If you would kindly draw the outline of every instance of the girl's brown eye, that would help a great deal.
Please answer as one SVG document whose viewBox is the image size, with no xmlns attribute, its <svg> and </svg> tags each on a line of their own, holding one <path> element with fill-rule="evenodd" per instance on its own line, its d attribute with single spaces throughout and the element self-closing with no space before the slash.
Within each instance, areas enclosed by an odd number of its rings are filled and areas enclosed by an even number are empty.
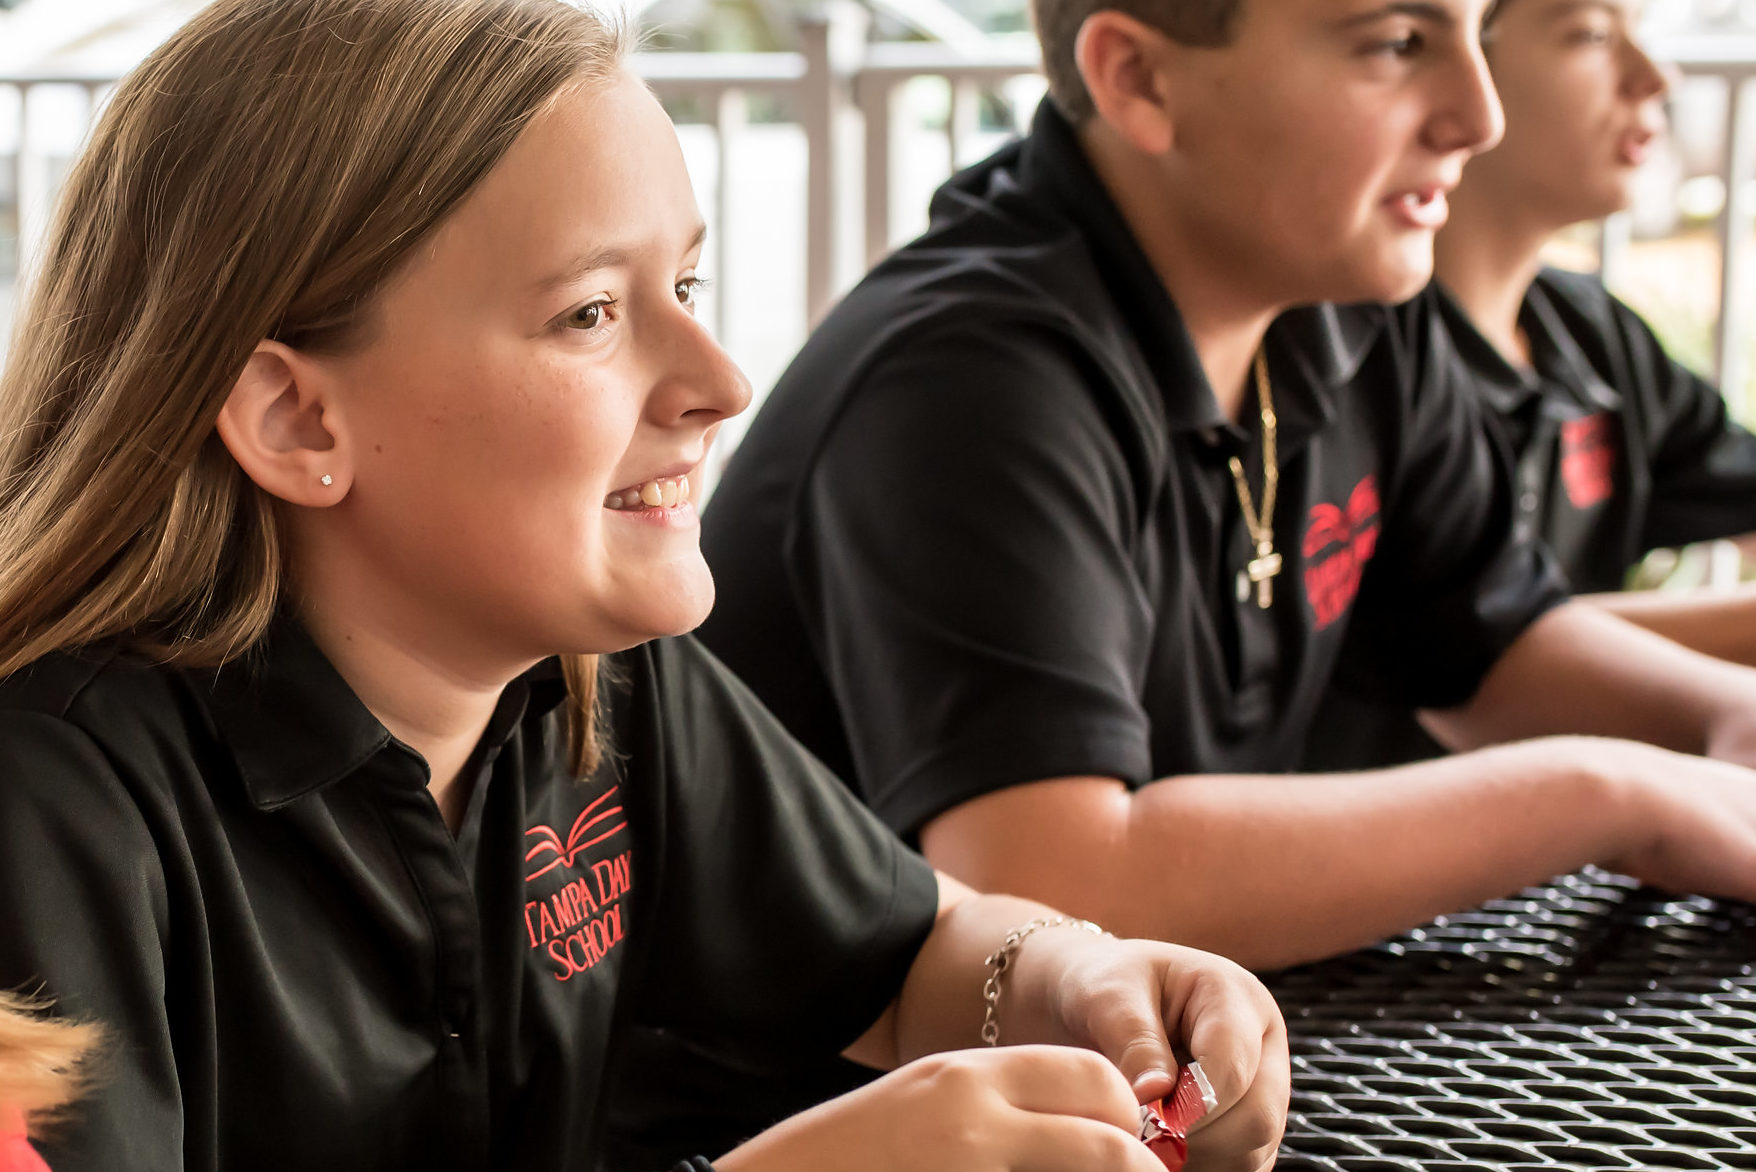
<svg viewBox="0 0 1756 1172">
<path fill-rule="evenodd" d="M 571 313 L 566 320 L 567 327 L 580 330 L 594 330 L 602 324 L 605 311 L 608 303 L 603 301 L 596 301 L 583 306 Z"/>
</svg>

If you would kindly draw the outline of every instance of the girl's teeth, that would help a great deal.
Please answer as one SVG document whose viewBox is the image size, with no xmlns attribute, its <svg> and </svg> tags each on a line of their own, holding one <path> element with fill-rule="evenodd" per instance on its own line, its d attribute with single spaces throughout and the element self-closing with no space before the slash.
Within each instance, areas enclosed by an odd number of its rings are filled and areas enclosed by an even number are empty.
<svg viewBox="0 0 1756 1172">
<path fill-rule="evenodd" d="M 609 494 L 605 499 L 605 507 L 617 510 L 634 510 L 642 508 L 674 508 L 690 499 L 690 485 L 686 475 L 674 478 L 659 478 L 623 492 Z"/>
</svg>

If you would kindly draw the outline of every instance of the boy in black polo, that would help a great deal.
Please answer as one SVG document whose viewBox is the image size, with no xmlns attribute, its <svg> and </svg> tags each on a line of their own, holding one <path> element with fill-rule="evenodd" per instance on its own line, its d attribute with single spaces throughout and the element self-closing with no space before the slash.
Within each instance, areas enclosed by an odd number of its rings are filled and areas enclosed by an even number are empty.
<svg viewBox="0 0 1756 1172">
<path fill-rule="evenodd" d="M 1453 215 L 1436 240 L 1436 279 L 1422 295 L 1452 336 L 1491 433 L 1516 467 L 1517 530 L 1544 538 L 1576 591 L 1596 593 L 1592 601 L 1695 649 L 1743 663 L 1756 662 L 1756 595 L 1747 589 L 1714 594 L 1621 592 L 1628 569 L 1650 549 L 1756 532 L 1756 438 L 1729 418 L 1720 391 L 1670 358 L 1648 326 L 1594 277 L 1541 267 L 1540 251 L 1555 230 L 1627 208 L 1636 170 L 1664 128 L 1665 77 L 1633 39 L 1633 14 L 1621 0 L 1559 6 L 1514 0 L 1496 5 L 1483 41 L 1508 124 L 1503 143 L 1470 165 L 1451 200 Z M 1374 703 L 1338 689 L 1320 712 L 1304 762 L 1308 768 L 1353 768 L 1419 759 L 1441 752 L 1406 705 Z"/>
<path fill-rule="evenodd" d="M 1741 755 L 1756 696 L 1745 670 L 1700 657 L 1565 597 L 1559 576 L 1540 548 L 1512 536 L 1515 500 L 1433 308 L 1288 308 L 1326 301 L 1398 301 L 1430 277 L 1431 241 L 1465 160 L 1499 136 L 1499 113 L 1476 42 L 1482 3 L 1380 4 L 1373 0 L 1265 0 L 1240 6 L 1043 0 L 1036 9 L 1052 91 L 1027 138 L 956 178 L 937 195 L 930 232 L 879 266 L 817 330 L 753 426 L 710 509 L 705 544 L 722 599 L 704 636 L 795 730 L 940 866 L 982 886 L 1045 897 L 1143 934 L 1201 944 L 1262 967 L 1325 955 L 1595 859 L 1674 887 L 1756 895 L 1756 778 L 1741 768 L 1617 741 L 1545 739 L 1384 773 L 1290 779 L 1319 701 L 1341 670 L 1432 711 L 1459 746 L 1561 731 L 1629 735 L 1673 748 Z"/>
</svg>

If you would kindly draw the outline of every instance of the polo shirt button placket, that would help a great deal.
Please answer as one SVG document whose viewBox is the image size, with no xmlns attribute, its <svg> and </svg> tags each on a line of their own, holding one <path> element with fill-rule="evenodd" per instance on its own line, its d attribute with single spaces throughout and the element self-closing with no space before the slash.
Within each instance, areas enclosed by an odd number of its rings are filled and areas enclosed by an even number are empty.
<svg viewBox="0 0 1756 1172">
<path fill-rule="evenodd" d="M 469 1026 L 473 1008 L 473 997 L 467 990 L 455 990 L 449 995 L 441 1017 L 441 1027 L 446 1037 L 453 1041 L 461 1041 L 463 1033 Z"/>
<path fill-rule="evenodd" d="M 1531 456 L 1527 456 L 1519 460 L 1518 479 L 1520 494 L 1518 500 L 1519 524 L 1516 528 L 1522 539 L 1534 530 L 1535 520 L 1541 504 L 1542 496 L 1541 492 L 1544 470 L 1538 467 Z"/>
</svg>

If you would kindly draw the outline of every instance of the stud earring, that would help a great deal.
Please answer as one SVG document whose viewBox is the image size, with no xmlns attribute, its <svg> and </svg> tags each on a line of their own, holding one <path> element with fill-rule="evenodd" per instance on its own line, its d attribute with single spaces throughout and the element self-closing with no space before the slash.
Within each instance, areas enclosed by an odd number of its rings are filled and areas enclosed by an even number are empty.
<svg viewBox="0 0 1756 1172">
<path fill-rule="evenodd" d="M 320 477 L 320 483 L 326 487 L 333 485 L 333 480 L 332 476 L 328 474 L 325 474 Z"/>
</svg>

